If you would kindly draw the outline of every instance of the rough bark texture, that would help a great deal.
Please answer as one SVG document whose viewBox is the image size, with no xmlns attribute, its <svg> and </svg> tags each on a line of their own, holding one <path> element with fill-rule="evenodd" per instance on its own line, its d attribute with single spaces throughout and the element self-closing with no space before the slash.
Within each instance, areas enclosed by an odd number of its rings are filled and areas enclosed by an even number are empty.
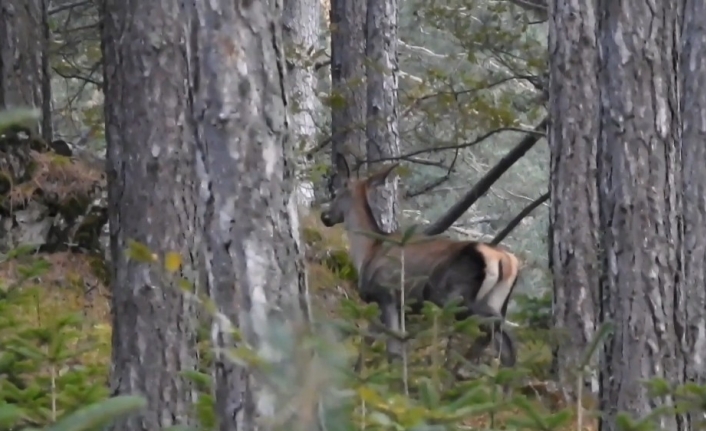
<svg viewBox="0 0 706 431">
<path fill-rule="evenodd" d="M 681 37 L 682 49 L 680 67 L 681 80 L 680 87 L 683 92 L 681 96 L 683 207 L 683 268 L 685 276 L 682 281 L 683 294 L 679 298 L 679 317 L 685 331 L 682 347 L 685 351 L 686 379 L 702 384 L 706 383 L 706 298 L 704 264 L 706 260 L 706 168 L 706 93 L 702 90 L 706 88 L 706 21 L 700 18 L 706 16 L 706 5 L 703 1 L 693 0 L 686 0 L 684 6 L 684 17 Z"/>
<path fill-rule="evenodd" d="M 282 20 L 286 56 L 288 64 L 288 98 L 291 114 L 290 129 L 295 140 L 294 144 L 297 153 L 304 153 L 316 145 L 316 126 L 315 119 L 320 106 L 316 92 L 317 84 L 317 77 L 314 69 L 315 65 L 311 55 L 319 49 L 318 43 L 320 31 L 320 17 L 321 5 L 319 0 L 292 0 L 285 2 Z M 314 187 L 312 182 L 306 178 L 307 170 L 309 164 L 305 156 L 300 156 L 297 163 L 298 175 L 298 202 L 304 209 L 312 205 L 314 198 Z"/>
<path fill-rule="evenodd" d="M 42 135 L 46 141 L 51 141 L 52 136 L 51 125 L 51 94 L 49 82 L 47 26 L 46 25 L 46 2 L 42 0 L 3 0 L 0 4 L 0 108 L 20 107 L 38 108 L 44 115 L 34 132 Z"/>
<path fill-rule="evenodd" d="M 671 399 L 651 399 L 643 382 L 646 378 L 661 377 L 673 383 L 682 382 L 685 366 L 680 343 L 683 330 L 675 316 L 682 290 L 679 280 L 681 238 L 677 215 L 681 207 L 679 172 L 681 165 L 679 143 L 679 112 L 677 92 L 677 8 L 668 2 L 658 2 L 599 0 L 599 18 L 601 129 L 598 147 L 599 198 L 605 269 L 601 282 L 602 320 L 614 321 L 615 330 L 605 346 L 601 370 L 600 404 L 604 415 L 600 423 L 601 430 L 616 430 L 616 413 L 622 410 L 637 416 L 647 415 L 658 405 L 671 403 Z M 687 428 L 681 417 L 665 416 L 659 425 L 661 429 L 677 430 Z"/>
<path fill-rule="evenodd" d="M 398 43 L 398 0 L 367 0 L 367 42 L 366 46 L 367 62 L 366 70 L 367 80 L 367 116 L 366 133 L 367 137 L 366 158 L 370 163 L 383 158 L 399 156 L 398 109 L 397 105 L 398 77 L 399 70 L 397 49 Z M 398 178 L 395 174 L 387 178 L 385 187 L 381 187 L 372 197 L 372 203 L 378 220 L 383 230 L 389 232 L 396 230 L 398 226 L 397 216 L 399 211 L 397 190 Z M 376 164 L 368 164 L 374 169 Z"/>
<path fill-rule="evenodd" d="M 331 69 L 332 91 L 331 103 L 332 115 L 331 129 L 332 137 L 332 160 L 335 160 L 335 153 L 352 154 L 363 159 L 366 151 L 366 132 L 365 127 L 366 105 L 365 57 L 366 31 L 366 1 L 358 0 L 332 0 L 330 12 L 331 36 Z"/>
<path fill-rule="evenodd" d="M 293 145 L 288 136 L 285 72 L 281 28 L 276 18 L 282 11 L 282 1 L 273 2 L 273 8 L 262 2 L 239 2 L 221 0 L 196 3 L 194 28 L 189 41 L 193 64 L 191 79 L 194 84 L 193 118 L 196 131 L 197 173 L 200 182 L 201 204 L 205 209 L 205 264 L 208 292 L 225 316 L 238 325 L 247 340 L 265 360 L 281 361 L 281 350 L 271 342 L 276 320 L 287 319 L 286 331 L 293 329 L 302 318 L 298 294 L 304 285 L 303 266 L 296 237 L 299 227 L 294 195 L 294 163 Z M 222 354 L 216 360 L 216 404 L 221 430 L 257 430 L 256 419 L 261 416 L 270 417 L 281 410 L 280 399 L 266 386 Z M 217 318 L 212 332 L 215 343 L 226 348 L 232 341 Z"/>
<path fill-rule="evenodd" d="M 551 0 L 550 5 L 549 37 L 550 67 L 550 125 L 548 138 L 551 151 L 550 191 L 551 195 L 549 261 L 553 276 L 553 310 L 554 326 L 561 334 L 554 352 L 554 371 L 566 388 L 575 388 L 575 374 L 580 359 L 595 334 L 598 302 L 598 285 L 600 270 L 598 263 L 598 214 L 596 166 L 597 137 L 599 130 L 598 70 L 598 50 L 596 38 L 596 11 L 594 2 L 578 2 L 571 0 Z M 593 374 L 586 383 L 594 392 L 598 390 L 597 374 Z M 597 373 L 597 356 L 590 364 Z"/>
<path fill-rule="evenodd" d="M 193 308 L 177 287 L 167 282 L 159 266 L 128 259 L 126 250 L 131 240 L 144 244 L 161 258 L 165 252 L 175 251 L 184 256 L 187 268 L 197 266 L 199 237 L 198 196 L 194 180 L 194 135 L 185 116 L 189 94 L 186 82 L 189 66 L 183 51 L 183 42 L 186 36 L 182 12 L 178 3 L 170 0 L 147 2 L 136 0 L 105 0 L 102 11 L 107 159 L 109 186 L 110 242 L 112 257 L 113 342 L 111 380 L 112 394 L 144 395 L 148 401 L 148 408 L 114 424 L 113 430 L 155 430 L 172 425 L 187 425 L 194 397 L 190 384 L 178 374 L 195 368 Z"/>
</svg>

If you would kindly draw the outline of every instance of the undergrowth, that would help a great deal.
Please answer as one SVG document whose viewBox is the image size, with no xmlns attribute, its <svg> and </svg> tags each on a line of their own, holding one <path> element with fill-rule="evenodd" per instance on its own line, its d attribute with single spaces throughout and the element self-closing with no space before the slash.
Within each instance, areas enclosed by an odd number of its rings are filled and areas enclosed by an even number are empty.
<svg viewBox="0 0 706 431">
<path fill-rule="evenodd" d="M 225 352 L 234 361 L 246 364 L 276 396 L 277 416 L 266 419 L 271 430 L 451 430 L 476 429 L 539 430 L 595 430 L 597 411 L 566 403 L 548 380 L 552 337 L 549 321 L 549 297 L 531 298 L 517 294 L 518 311 L 510 318 L 521 325 L 514 330 L 520 346 L 519 366 L 512 370 L 500 369 L 492 358 L 482 363 L 467 363 L 462 354 L 478 331 L 478 321 L 454 322 L 452 305 L 442 309 L 427 303 L 421 316 L 410 316 L 405 331 L 414 335 L 406 344 L 406 362 L 387 363 L 382 337 L 370 345 L 361 342 L 377 312 L 375 305 L 361 304 L 355 293 L 356 272 L 347 256 L 345 238 L 341 229 L 322 229 L 314 213 L 302 220 L 310 287 L 315 312 L 312 327 L 294 328 L 286 322 L 271 322 L 270 335 L 289 362 L 264 363 L 254 350 Z M 42 275 L 52 270 L 49 258 L 22 259 L 19 252 L 2 257 L 3 263 L 14 262 L 20 276 L 0 284 L 0 429 L 46 429 L 71 431 L 96 429 L 113 418 L 145 407 L 144 399 L 137 397 L 109 397 L 107 383 L 110 359 L 110 323 L 105 303 L 86 307 L 82 284 L 71 280 L 49 289 L 41 283 Z M 218 429 L 209 363 L 213 346 L 205 340 L 200 345 L 204 362 L 202 370 L 185 372 L 201 394 L 195 407 L 201 430 Z M 678 389 L 691 404 L 688 409 L 701 411 L 697 401 L 706 399 L 704 388 L 693 385 Z M 638 423 L 621 416 L 621 430 L 651 429 L 651 422 Z M 133 259 L 152 254 L 133 243 L 130 254 Z M 181 262 L 173 257 L 162 264 L 166 273 L 171 273 Z M 609 328 L 604 327 L 586 356 L 594 352 Z M 362 367 L 357 373 L 352 370 L 358 355 L 362 355 Z M 654 386 L 662 391 L 673 390 L 658 382 Z M 192 298 L 207 305 L 208 298 Z M 502 392 L 502 385 L 512 388 L 509 393 Z M 108 301 L 100 296 L 93 301 Z M 218 310 L 212 304 L 206 309 Z"/>
</svg>

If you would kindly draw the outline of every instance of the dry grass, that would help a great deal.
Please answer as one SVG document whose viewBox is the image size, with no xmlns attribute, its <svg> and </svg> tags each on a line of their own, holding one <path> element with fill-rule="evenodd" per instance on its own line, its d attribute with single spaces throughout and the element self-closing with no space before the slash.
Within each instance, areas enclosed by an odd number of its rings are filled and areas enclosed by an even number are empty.
<svg viewBox="0 0 706 431">
<path fill-rule="evenodd" d="M 105 176 L 103 172 L 79 160 L 66 157 L 51 153 L 42 153 L 35 151 L 30 151 L 33 164 L 32 176 L 29 181 L 14 185 L 8 194 L 8 203 L 14 207 L 21 207 L 34 197 L 36 192 L 41 191 L 45 198 L 59 202 L 63 202 L 69 199 L 89 196 L 101 188 L 105 187 Z"/>
</svg>

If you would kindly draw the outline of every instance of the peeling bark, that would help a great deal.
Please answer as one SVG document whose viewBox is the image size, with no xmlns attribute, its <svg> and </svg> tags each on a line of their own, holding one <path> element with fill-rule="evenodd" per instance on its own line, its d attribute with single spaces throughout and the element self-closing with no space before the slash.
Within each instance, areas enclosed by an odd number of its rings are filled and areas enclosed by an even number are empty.
<svg viewBox="0 0 706 431">
<path fill-rule="evenodd" d="M 51 115 L 51 93 L 48 60 L 48 47 L 47 0 L 3 0 L 0 4 L 0 108 L 26 107 L 39 109 L 42 113 L 42 119 L 33 131 L 42 135 L 46 142 L 50 142 L 52 138 Z"/>
<path fill-rule="evenodd" d="M 366 134 L 365 127 L 366 105 L 365 56 L 366 32 L 366 2 L 361 0 L 332 0 L 330 12 L 331 38 L 331 72 L 332 90 L 331 105 L 332 162 L 336 153 L 352 154 L 363 160 L 366 149 Z"/>
<path fill-rule="evenodd" d="M 598 262 L 598 223 L 596 141 L 599 131 L 598 48 L 596 38 L 596 8 L 594 2 L 576 2 L 572 0 L 551 0 L 550 5 L 549 39 L 550 65 L 550 123 L 548 140 L 551 149 L 550 176 L 551 209 L 550 214 L 550 242 L 549 261 L 553 276 L 553 311 L 554 327 L 561 332 L 553 354 L 554 372 L 566 388 L 575 388 L 576 375 L 581 357 L 595 335 L 598 304 L 598 285 L 600 269 Z M 597 373 L 587 377 L 586 386 L 594 392 L 598 391 Z M 597 371 L 597 355 L 590 362 L 592 370 Z"/>
<path fill-rule="evenodd" d="M 189 65 L 183 50 L 183 41 L 187 36 L 180 4 L 169 0 L 147 2 L 136 0 L 105 0 L 102 11 L 107 159 L 110 240 L 112 263 L 113 352 L 110 383 L 114 395 L 132 394 L 146 397 L 149 408 L 116 422 L 111 429 L 151 431 L 174 425 L 188 425 L 194 397 L 190 383 L 178 374 L 196 367 L 194 309 L 178 288 L 163 278 L 161 269 L 154 265 L 127 259 L 126 249 L 130 240 L 141 242 L 160 257 L 170 251 L 181 252 L 187 269 L 201 268 L 198 261 L 201 226 L 197 184 L 194 180 L 194 134 L 185 118 L 189 93 L 186 82 Z"/>
<path fill-rule="evenodd" d="M 304 154 L 316 145 L 316 125 L 315 120 L 320 104 L 316 93 L 317 83 L 314 60 L 310 55 L 319 49 L 318 42 L 320 30 L 320 19 L 321 5 L 319 0 L 291 0 L 284 3 L 283 22 L 283 37 L 286 48 L 286 56 L 288 61 L 289 83 L 289 92 L 288 97 L 291 115 L 290 127 L 292 134 L 296 139 L 295 146 L 297 154 Z M 310 207 L 314 200 L 314 185 L 306 176 L 310 164 L 305 156 L 299 156 L 297 164 L 298 174 L 298 204 L 304 209 Z"/>
<path fill-rule="evenodd" d="M 367 41 L 366 45 L 367 63 L 366 69 L 367 81 L 367 114 L 366 133 L 367 137 L 366 158 L 369 162 L 400 155 L 398 124 L 398 75 L 399 71 L 398 56 L 398 0 L 367 0 Z M 371 202 L 381 227 L 385 232 L 394 232 L 398 227 L 397 215 L 399 211 L 398 196 L 398 177 L 393 175 L 387 178 L 385 187 L 380 187 L 372 197 Z"/>
<path fill-rule="evenodd" d="M 282 9 L 281 0 L 272 3 L 273 8 L 262 2 L 239 2 L 237 8 L 233 0 L 195 3 L 193 29 L 189 42 L 192 59 L 191 79 L 194 86 L 192 113 L 196 137 L 196 172 L 200 186 L 201 205 L 205 210 L 204 226 L 206 231 L 204 254 L 208 293 L 223 315 L 238 326 L 246 340 L 266 360 L 278 362 L 283 354 L 271 338 L 278 322 L 285 330 L 293 330 L 303 321 L 298 294 L 304 290 L 303 264 L 297 243 L 298 217 L 293 200 L 295 183 L 293 143 L 289 138 L 283 50 L 281 29 L 276 18 Z M 257 420 L 261 417 L 272 417 L 281 407 L 273 389 L 221 353 L 215 360 L 216 407 L 222 431 L 258 429 Z M 233 342 L 222 321 L 215 319 L 212 333 L 215 343 L 222 348 L 231 347 Z"/>
<path fill-rule="evenodd" d="M 659 376 L 674 384 L 683 382 L 685 364 L 679 341 L 682 336 L 677 317 L 677 300 L 683 293 L 679 278 L 681 238 L 678 217 L 681 205 L 679 173 L 681 165 L 679 109 L 677 91 L 677 57 L 678 43 L 677 8 L 668 2 L 650 4 L 640 1 L 599 0 L 598 5 L 600 11 L 598 28 L 600 74 L 601 128 L 598 146 L 599 198 L 605 269 L 601 283 L 601 319 L 615 322 L 615 330 L 605 347 L 601 370 L 600 406 L 604 414 L 600 423 L 600 430 L 617 430 L 616 415 L 620 410 L 636 416 L 644 416 L 660 405 L 674 403 L 670 397 L 656 399 L 649 396 L 643 380 Z M 658 420 L 661 429 L 679 430 L 687 428 L 682 417 L 666 415 Z"/>
<path fill-rule="evenodd" d="M 701 17 L 706 16 L 706 3 L 695 0 L 685 0 L 684 5 L 684 17 L 681 39 L 682 49 L 680 66 L 681 109 L 682 128 L 683 240 L 683 292 L 678 298 L 678 321 L 684 333 L 681 343 L 686 356 L 686 379 L 701 384 L 706 383 L 706 298 L 704 266 L 706 259 L 706 169 L 706 105 L 706 94 L 703 90 L 706 86 L 706 23 Z"/>
</svg>

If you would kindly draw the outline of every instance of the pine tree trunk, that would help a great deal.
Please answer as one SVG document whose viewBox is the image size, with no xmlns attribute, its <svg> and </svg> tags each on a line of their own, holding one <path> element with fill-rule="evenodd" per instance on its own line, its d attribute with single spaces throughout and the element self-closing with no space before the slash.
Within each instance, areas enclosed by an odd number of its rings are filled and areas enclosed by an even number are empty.
<svg viewBox="0 0 706 431">
<path fill-rule="evenodd" d="M 371 162 L 400 155 L 397 106 L 398 76 L 399 69 L 397 48 L 398 44 L 398 0 L 367 0 L 367 42 L 366 46 L 367 60 L 367 119 L 366 128 L 367 133 L 366 159 Z M 391 232 L 397 229 L 399 209 L 397 191 L 398 176 L 389 176 L 385 186 L 372 196 L 372 205 L 383 230 Z M 377 164 L 369 164 L 369 168 L 381 167 Z"/>
<path fill-rule="evenodd" d="M 565 0 L 550 1 L 550 29 L 549 34 L 550 66 L 550 123 L 548 140 L 551 150 L 551 174 L 550 250 L 549 261 L 553 273 L 554 327 L 561 332 L 554 353 L 554 368 L 564 388 L 575 388 L 579 361 L 595 334 L 598 304 L 598 278 L 600 271 L 598 264 L 598 211 L 596 173 L 596 140 L 599 130 L 598 50 L 596 38 L 596 11 L 594 3 Z M 593 375 L 585 382 L 594 392 L 598 390 L 597 375 Z M 592 369 L 597 371 L 597 354 L 590 363 Z"/>
<path fill-rule="evenodd" d="M 297 240 L 298 228 L 295 189 L 293 140 L 289 139 L 286 106 L 285 70 L 281 30 L 276 18 L 282 11 L 281 0 L 273 1 L 273 8 L 262 2 L 239 2 L 237 6 L 233 0 L 196 2 L 195 13 L 199 27 L 194 29 L 190 42 L 193 64 L 192 77 L 195 87 L 193 114 L 196 136 L 197 174 L 201 188 L 201 204 L 205 210 L 205 264 L 208 294 L 222 313 L 238 326 L 245 338 L 265 360 L 277 359 L 281 348 L 273 340 L 274 331 L 293 331 L 303 322 L 299 299 L 304 287 L 303 265 Z M 221 431 L 257 429 L 255 421 L 260 417 L 272 417 L 281 410 L 281 397 L 222 353 L 216 359 L 216 405 Z M 216 318 L 212 332 L 216 344 L 222 348 L 232 347 L 230 336 Z"/>
<path fill-rule="evenodd" d="M 107 162 L 112 268 L 113 343 L 111 383 L 112 394 L 144 395 L 148 401 L 148 409 L 114 424 L 112 430 L 153 431 L 167 426 L 188 424 L 193 396 L 190 385 L 178 373 L 195 368 L 195 334 L 192 308 L 176 286 L 171 286 L 161 272 L 161 266 L 129 259 L 125 254 L 131 240 L 141 242 L 163 259 L 165 252 L 174 251 L 192 259 L 185 266 L 198 269 L 200 225 L 198 190 L 194 175 L 194 133 L 186 119 L 189 91 L 185 83 L 190 68 L 181 43 L 187 36 L 179 3 L 168 0 L 147 2 L 136 0 L 106 0 L 102 9 Z"/>
<path fill-rule="evenodd" d="M 681 238 L 678 217 L 681 205 L 679 172 L 681 168 L 676 59 L 677 40 L 677 10 L 673 3 L 617 2 L 610 0 L 599 0 L 599 17 L 601 130 L 598 146 L 599 199 L 605 270 L 601 284 L 601 320 L 614 321 L 615 331 L 606 344 L 601 372 L 600 405 L 604 415 L 601 419 L 601 430 L 617 430 L 616 414 L 623 410 L 635 416 L 644 416 L 660 405 L 672 402 L 670 397 L 656 399 L 649 396 L 643 380 L 659 376 L 675 384 L 683 381 L 685 363 L 680 347 L 680 328 L 675 324 L 678 304 L 674 300 L 684 294 L 678 275 Z M 686 429 L 682 418 L 668 415 L 661 419 L 660 428 L 674 430 Z"/>
<path fill-rule="evenodd" d="M 33 108 L 40 110 L 42 118 L 33 132 L 39 133 L 48 141 L 52 139 L 51 106 L 51 93 L 48 57 L 47 0 L 3 0 L 0 4 L 0 110 L 12 107 Z"/>
<path fill-rule="evenodd" d="M 706 168 L 706 121 L 706 94 L 703 90 L 706 86 L 706 22 L 700 18 L 706 15 L 706 5 L 703 1 L 693 0 L 685 0 L 684 5 L 684 18 L 681 38 L 682 48 L 680 68 L 681 77 L 680 86 L 683 92 L 681 96 L 683 207 L 683 263 L 684 274 L 681 294 L 678 298 L 677 322 L 684 333 L 681 342 L 685 353 L 686 379 L 701 384 L 706 383 L 706 317 L 703 312 L 706 308 L 706 281 L 703 267 L 706 260 Z"/>
<path fill-rule="evenodd" d="M 348 155 L 353 154 L 360 159 L 364 158 L 366 150 L 366 133 L 365 126 L 366 106 L 365 55 L 366 33 L 366 2 L 361 0 L 332 0 L 330 13 L 331 37 L 331 79 L 332 83 L 331 110 L 332 158 L 338 152 Z"/>
<path fill-rule="evenodd" d="M 314 147 L 316 143 L 316 120 L 320 105 L 316 92 L 317 82 L 313 53 L 319 51 L 320 18 L 321 8 L 320 0 L 291 0 L 284 3 L 283 24 L 283 35 L 288 62 L 289 82 L 289 92 L 288 99 L 290 107 L 291 117 L 290 127 L 294 141 L 295 149 L 298 154 L 302 154 Z M 302 209 L 310 207 L 314 200 L 314 187 L 312 181 L 307 178 L 309 164 L 307 158 L 302 155 L 297 160 L 298 176 L 298 202 Z"/>
</svg>

